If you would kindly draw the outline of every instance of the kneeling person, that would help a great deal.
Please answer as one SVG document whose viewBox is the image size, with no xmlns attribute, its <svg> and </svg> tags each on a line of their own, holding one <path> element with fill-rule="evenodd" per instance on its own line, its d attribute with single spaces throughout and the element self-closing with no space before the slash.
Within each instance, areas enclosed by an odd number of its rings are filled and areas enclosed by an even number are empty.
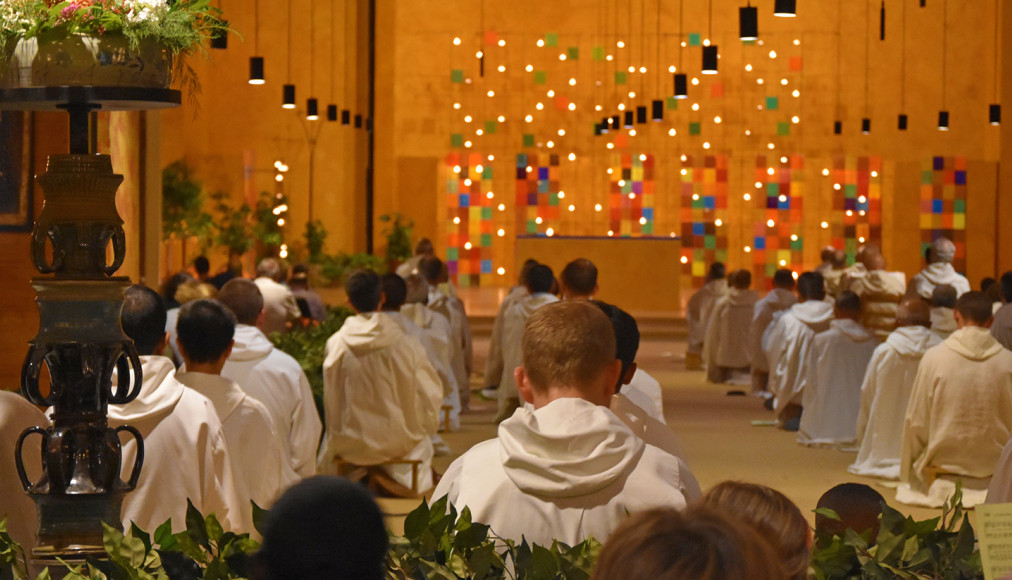
<svg viewBox="0 0 1012 580">
<path fill-rule="evenodd" d="M 611 322 L 595 305 L 579 302 L 559 302 L 540 307 L 526 322 L 522 339 L 522 364 L 514 373 L 521 396 L 535 407 L 533 411 L 523 408 L 499 425 L 499 438 L 478 444 L 451 464 L 432 497 L 447 496 L 452 505 L 470 507 L 474 521 L 485 523 L 501 537 L 550 545 L 554 539 L 573 545 L 591 536 L 604 541 L 628 514 L 660 506 L 683 507 L 686 502 L 683 478 L 684 462 L 639 439 L 608 407 L 622 368 L 615 356 L 616 344 Z"/>
</svg>

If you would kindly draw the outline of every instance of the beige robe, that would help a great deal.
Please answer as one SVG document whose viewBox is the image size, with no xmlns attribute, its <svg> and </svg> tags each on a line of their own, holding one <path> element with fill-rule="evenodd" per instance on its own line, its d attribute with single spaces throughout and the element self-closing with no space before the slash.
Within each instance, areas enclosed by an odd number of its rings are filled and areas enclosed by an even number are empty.
<svg viewBox="0 0 1012 580">
<path fill-rule="evenodd" d="M 446 318 L 450 325 L 451 366 L 454 372 L 462 408 L 466 408 L 470 392 L 471 352 L 471 336 L 469 324 L 462 304 L 459 299 L 449 296 L 435 287 L 430 287 L 428 307 Z"/>
<path fill-rule="evenodd" d="M 826 301 L 810 300 L 795 305 L 781 315 L 769 328 L 765 344 L 767 358 L 770 370 L 769 383 L 769 390 L 775 398 L 774 407 L 780 417 L 789 404 L 802 405 L 802 395 L 808 380 L 806 365 L 808 354 L 814 343 L 814 338 L 817 333 L 827 330 L 833 317 L 833 306 Z"/>
<path fill-rule="evenodd" d="M 1012 304 L 1005 304 L 994 314 L 994 321 L 990 330 L 992 335 L 1001 344 L 1007 349 L 1012 350 Z"/>
<path fill-rule="evenodd" d="M 284 439 L 277 434 L 269 412 L 263 404 L 246 394 L 238 384 L 222 376 L 198 372 L 177 373 L 176 379 L 187 387 L 207 397 L 213 404 L 221 422 L 233 463 L 235 474 L 242 479 L 251 499 L 265 509 L 272 505 L 285 489 L 300 479 L 291 467 L 291 461 Z"/>
<path fill-rule="evenodd" d="M 556 296 L 546 293 L 536 293 L 517 300 L 507 312 L 504 320 L 502 348 L 504 365 L 497 392 L 500 412 L 506 407 L 507 399 L 520 397 L 514 378 L 514 370 L 523 364 L 521 341 L 526 321 L 535 310 L 547 304 L 559 301 Z"/>
<path fill-rule="evenodd" d="M 502 347 L 502 336 L 506 313 L 515 302 L 530 295 L 524 286 L 514 286 L 500 304 L 492 329 L 487 353 L 484 382 L 484 387 L 497 387 L 501 379 L 504 366 Z"/>
<path fill-rule="evenodd" d="M 444 398 L 441 406 L 450 407 L 449 412 L 450 431 L 459 431 L 461 407 L 456 377 L 452 370 L 449 338 L 450 334 L 449 323 L 442 315 L 420 304 L 404 304 L 399 312 L 383 312 L 399 325 L 406 334 L 417 339 L 424 349 L 430 362 L 435 370 L 443 388 Z"/>
<path fill-rule="evenodd" d="M 439 411 L 443 397 L 443 387 L 421 344 L 407 336 L 395 322 L 383 314 L 374 312 L 349 317 L 340 330 L 327 340 L 324 366 L 326 430 L 318 461 L 318 471 L 322 474 L 337 474 L 335 459 L 339 458 L 356 465 L 377 465 L 396 459 L 420 459 L 418 491 L 431 489 L 431 459 L 433 455 L 431 436 L 437 433 Z M 404 464 L 383 466 L 390 476 L 406 487 L 411 485 L 411 467 Z"/>
<path fill-rule="evenodd" d="M 244 533 L 252 529 L 252 509 L 249 503 L 250 495 L 240 474 L 236 472 L 223 427 L 212 402 L 208 398 L 178 382 L 173 362 L 164 356 L 141 356 L 143 383 L 139 397 L 124 405 L 108 405 L 109 427 L 128 424 L 138 429 L 143 437 L 145 458 L 137 488 L 124 497 L 122 518 L 126 528 L 132 520 L 142 529 L 152 531 L 171 517 L 173 532 L 184 531 L 187 499 L 205 516 L 214 513 L 225 529 Z M 128 477 L 134 462 L 136 443 L 129 436 L 123 436 L 122 477 Z"/>
<path fill-rule="evenodd" d="M 903 425 L 897 418 L 905 416 L 910 394 L 921 358 L 928 349 L 940 343 L 941 339 L 924 326 L 906 326 L 898 328 L 889 335 L 885 342 L 876 348 L 868 367 L 861 389 L 861 408 L 856 425 L 859 444 L 859 450 L 855 462 L 847 469 L 852 473 L 889 479 L 899 479 Z"/>
<path fill-rule="evenodd" d="M 643 409 L 648 415 L 662 424 L 666 424 L 663 407 L 663 396 L 661 387 L 658 381 L 638 367 L 630 383 L 621 386 L 620 393 L 629 401 Z"/>
<path fill-rule="evenodd" d="M 275 429 L 285 443 L 294 471 L 301 477 L 309 477 L 316 474 L 316 460 L 322 428 L 322 424 L 307 377 L 298 362 L 288 354 L 275 348 L 258 327 L 239 324 L 236 328 L 233 350 L 220 375 L 239 384 L 246 393 L 264 405 L 274 421 Z"/>
<path fill-rule="evenodd" d="M 748 369 L 751 364 L 749 353 L 749 332 L 758 295 L 752 290 L 742 290 L 733 288 L 716 301 L 709 318 L 703 348 L 703 359 L 705 363 L 708 381 L 720 383 L 728 379 L 732 369 Z"/>
<path fill-rule="evenodd" d="M 0 520 L 7 518 L 7 529 L 13 540 L 17 542 L 29 553 L 34 546 L 38 523 L 36 505 L 25 492 L 15 467 L 15 444 L 18 438 L 26 429 L 37 426 L 46 429 L 50 423 L 43 413 L 17 392 L 0 391 L 0 485 Z M 22 451 L 22 459 L 31 483 L 38 482 L 42 474 L 40 458 L 42 436 L 34 434 L 26 438 Z"/>
<path fill-rule="evenodd" d="M 915 292 L 926 300 L 930 300 L 935 287 L 939 285 L 946 284 L 955 288 L 958 297 L 972 290 L 969 281 L 962 275 L 956 272 L 951 263 L 937 262 L 929 265 L 911 279 L 908 291 Z"/>
<path fill-rule="evenodd" d="M 749 359 L 753 370 L 761 372 L 769 372 L 769 364 L 763 348 L 763 336 L 767 329 L 773 321 L 776 313 L 788 309 L 797 303 L 797 299 L 792 292 L 779 288 L 774 288 L 761 299 L 756 302 L 753 308 L 753 316 L 749 331 Z"/>
<path fill-rule="evenodd" d="M 815 336 L 812 348 L 809 352 L 805 370 L 809 375 L 802 397 L 803 412 L 798 433 L 798 442 L 805 445 L 845 445 L 856 441 L 856 423 L 860 409 L 861 387 L 869 361 L 879 342 L 871 331 L 851 319 L 837 319 L 830 322 L 830 329 Z"/>
<path fill-rule="evenodd" d="M 288 287 L 268 277 L 258 277 L 254 281 L 263 296 L 264 312 L 262 327 L 265 334 L 269 335 L 274 332 L 285 332 L 287 322 L 298 320 L 301 313 L 294 295 Z"/>
<path fill-rule="evenodd" d="M 717 300 L 727 292 L 727 284 L 725 279 L 709 281 L 689 298 L 686 308 L 686 320 L 688 327 L 688 342 L 687 353 L 702 355 L 708 322 L 712 310 Z"/>
<path fill-rule="evenodd" d="M 901 272 L 890 272 L 883 270 L 872 270 L 862 277 L 855 278 L 850 281 L 849 290 L 861 297 L 863 309 L 862 324 L 866 327 L 872 329 L 880 339 L 884 339 L 896 327 L 896 314 L 898 305 L 905 293 L 906 289 L 905 275 Z"/>
<path fill-rule="evenodd" d="M 935 333 L 941 340 L 947 339 L 951 334 L 957 330 L 957 324 L 954 317 L 954 309 L 945 307 L 935 307 L 930 309 L 931 331 Z"/>
<path fill-rule="evenodd" d="M 997 463 L 1012 431 L 1012 353 L 1001 346 L 986 329 L 970 326 L 959 329 L 941 344 L 928 350 L 919 365 L 904 424 L 901 467 L 901 485 L 897 491 L 898 502 L 939 507 L 953 490 L 956 477 L 963 480 L 964 505 L 969 508 L 983 500 Z"/>
</svg>

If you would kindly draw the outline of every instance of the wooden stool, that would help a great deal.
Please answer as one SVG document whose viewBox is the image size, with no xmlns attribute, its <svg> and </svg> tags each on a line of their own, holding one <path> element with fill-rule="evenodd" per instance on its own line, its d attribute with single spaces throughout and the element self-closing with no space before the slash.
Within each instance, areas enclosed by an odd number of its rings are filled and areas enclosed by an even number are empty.
<svg viewBox="0 0 1012 580">
<path fill-rule="evenodd" d="M 340 458 L 335 458 L 334 460 L 338 475 L 355 482 L 364 482 L 367 487 L 378 495 L 385 497 L 414 498 L 421 496 L 418 487 L 419 466 L 423 463 L 418 459 L 396 459 L 383 462 L 375 465 L 365 466 L 355 464 L 345 461 Z M 384 466 L 406 464 L 411 466 L 411 479 L 412 483 L 410 488 L 404 486 L 389 476 L 382 468 Z"/>
<path fill-rule="evenodd" d="M 441 405 L 442 423 L 442 432 L 451 432 L 451 414 L 453 407 L 450 405 Z"/>
</svg>

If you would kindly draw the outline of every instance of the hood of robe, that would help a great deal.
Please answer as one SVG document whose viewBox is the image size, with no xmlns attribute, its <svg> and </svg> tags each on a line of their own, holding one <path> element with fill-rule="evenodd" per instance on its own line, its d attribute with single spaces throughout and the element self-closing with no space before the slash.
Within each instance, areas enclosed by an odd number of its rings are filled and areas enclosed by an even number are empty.
<svg viewBox="0 0 1012 580">
<path fill-rule="evenodd" d="M 945 333 L 953 333 L 958 327 L 954 317 L 954 309 L 943 307 L 933 307 L 930 311 L 931 328 L 937 331 Z"/>
<path fill-rule="evenodd" d="M 571 497 L 589 494 L 604 488 L 620 478 L 638 462 L 645 444 L 610 410 L 579 398 L 561 398 L 535 411 L 522 408 L 517 410 L 513 416 L 500 424 L 498 431 L 503 466 L 508 477 L 524 492 L 543 497 Z"/>
<path fill-rule="evenodd" d="M 548 293 L 536 293 L 529 296 L 518 299 L 515 303 L 513 307 L 519 310 L 522 314 L 524 319 L 528 318 L 536 310 L 544 305 L 558 301 L 557 297 Z"/>
<path fill-rule="evenodd" d="M 433 319 L 436 313 L 425 305 L 418 303 L 403 304 L 400 310 L 400 314 L 420 327 L 427 329 L 431 327 L 433 323 Z"/>
<path fill-rule="evenodd" d="M 858 292 L 859 295 L 890 296 L 902 297 L 905 292 L 906 287 L 904 275 L 900 272 L 891 272 L 883 270 L 874 270 L 869 272 L 859 281 Z"/>
<path fill-rule="evenodd" d="M 946 284 L 953 285 L 953 281 L 958 279 L 960 276 L 954 269 L 950 262 L 937 262 L 929 265 L 921 271 L 921 275 L 933 285 L 937 285 Z"/>
<path fill-rule="evenodd" d="M 220 420 L 223 424 L 241 404 L 247 396 L 237 383 L 219 375 L 197 372 L 182 372 L 177 374 L 177 380 L 184 385 L 198 392 L 206 397 L 211 401 Z"/>
<path fill-rule="evenodd" d="M 172 360 L 163 356 L 141 356 L 143 382 L 141 391 L 137 398 L 124 405 L 108 405 L 108 414 L 110 418 L 124 422 L 135 422 L 145 419 L 159 418 L 172 412 L 183 393 L 183 386 L 175 380 L 165 380 L 174 377 L 176 370 Z M 114 371 L 113 382 L 118 380 Z"/>
<path fill-rule="evenodd" d="M 927 328 L 922 326 L 905 326 L 898 328 L 889 334 L 886 341 L 900 356 L 918 358 L 922 357 L 927 349 L 940 343 L 941 339 Z"/>
<path fill-rule="evenodd" d="M 731 288 L 726 295 L 728 300 L 732 305 L 739 306 L 753 305 L 758 300 L 758 296 L 756 292 L 750 289 L 739 289 Z"/>
<path fill-rule="evenodd" d="M 864 342 L 875 338 L 874 333 L 855 321 L 850 319 L 835 319 L 830 322 L 830 327 L 835 329 L 843 334 L 847 337 L 855 342 Z"/>
<path fill-rule="evenodd" d="M 260 329 L 254 326 L 240 324 L 236 326 L 234 337 L 235 344 L 229 359 L 231 361 L 243 362 L 260 360 L 265 358 L 273 351 L 274 347 Z"/>
<path fill-rule="evenodd" d="M 1003 351 L 1004 347 L 991 335 L 989 329 L 972 326 L 967 326 L 956 331 L 944 341 L 943 345 L 964 357 L 974 361 L 981 361 L 986 360 Z"/>
<path fill-rule="evenodd" d="M 780 288 L 774 288 L 763 298 L 768 303 L 781 307 L 780 309 L 784 309 L 789 308 L 797 303 L 797 298 L 793 292 Z"/>
<path fill-rule="evenodd" d="M 820 300 L 808 300 L 808 301 L 796 304 L 791 307 L 790 312 L 799 320 L 809 326 L 827 325 L 834 318 L 833 308 L 833 304 Z"/>
<path fill-rule="evenodd" d="M 338 333 L 353 353 L 358 356 L 389 347 L 405 335 L 396 322 L 384 314 L 377 312 L 357 314 L 346 319 Z"/>
</svg>

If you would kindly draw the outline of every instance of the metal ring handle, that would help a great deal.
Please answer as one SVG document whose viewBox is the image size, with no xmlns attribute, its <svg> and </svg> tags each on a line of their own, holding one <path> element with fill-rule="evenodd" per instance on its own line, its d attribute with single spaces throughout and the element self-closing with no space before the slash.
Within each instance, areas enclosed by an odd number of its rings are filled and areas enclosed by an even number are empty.
<svg viewBox="0 0 1012 580">
<path fill-rule="evenodd" d="M 144 459 L 144 447 L 143 438 L 140 432 L 132 426 L 128 425 L 122 425 L 114 429 L 117 434 L 121 431 L 128 431 L 134 436 L 137 446 L 134 463 L 129 480 L 125 483 L 126 487 L 123 491 L 131 491 L 135 489 L 139 478 Z"/>
<path fill-rule="evenodd" d="M 112 404 L 125 404 L 135 399 L 140 393 L 143 379 L 142 372 L 142 365 L 133 342 L 125 342 L 123 350 L 117 360 L 116 365 L 118 382 L 115 388 L 109 382 L 108 389 L 108 402 Z"/>
<path fill-rule="evenodd" d="M 15 452 L 15 461 L 17 472 L 22 484 L 23 488 L 26 492 L 33 486 L 28 477 L 24 466 L 22 453 L 23 449 L 23 444 L 26 438 L 33 433 L 39 433 L 43 438 L 43 442 L 48 441 L 49 435 L 48 431 L 39 426 L 35 426 L 27 429 L 20 435 L 16 443 Z"/>
<path fill-rule="evenodd" d="M 39 381 L 42 365 L 49 350 L 48 346 L 40 348 L 38 344 L 32 344 L 22 366 L 21 385 L 21 391 L 27 400 L 36 405 L 43 406 L 54 406 L 54 394 L 52 388 L 49 397 L 43 397 L 39 388 Z"/>
<path fill-rule="evenodd" d="M 54 244 L 53 259 L 52 264 L 49 264 L 45 257 L 46 243 L 47 239 L 51 239 L 50 233 L 46 224 L 39 223 L 33 230 L 31 238 L 32 257 L 35 266 L 38 271 L 43 274 L 53 273 L 62 266 L 63 259 L 63 255 L 62 251 L 56 250 Z"/>
<path fill-rule="evenodd" d="M 113 244 L 113 263 L 102 268 L 104 274 L 112 276 L 122 265 L 124 261 L 126 253 L 126 237 L 122 226 L 110 226 L 104 233 L 110 237 Z"/>
</svg>

